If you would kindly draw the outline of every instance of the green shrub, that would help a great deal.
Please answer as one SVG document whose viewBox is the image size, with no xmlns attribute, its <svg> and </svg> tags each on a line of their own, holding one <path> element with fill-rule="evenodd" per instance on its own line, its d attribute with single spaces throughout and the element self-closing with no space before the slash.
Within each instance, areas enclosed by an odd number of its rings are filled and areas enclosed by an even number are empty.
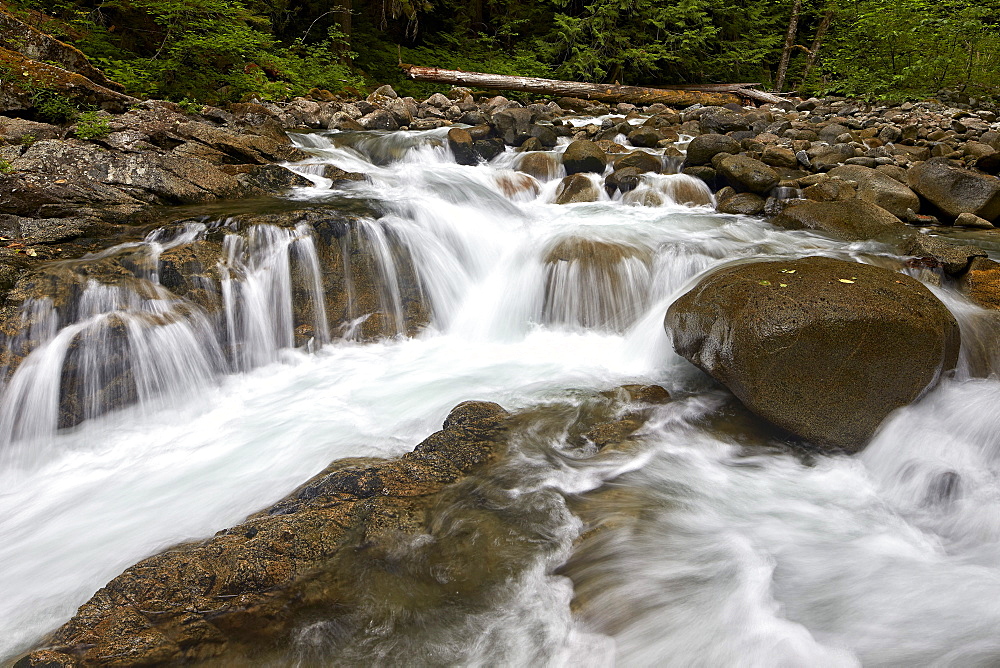
<svg viewBox="0 0 1000 668">
<path fill-rule="evenodd" d="M 101 116 L 95 111 L 83 111 L 77 118 L 74 133 L 77 137 L 88 141 L 104 139 L 110 134 L 111 130 L 109 126 L 107 118 Z"/>
<path fill-rule="evenodd" d="M 41 119 L 53 123 L 65 123 L 74 120 L 79 112 L 78 107 L 66 96 L 50 89 L 42 88 L 37 88 L 32 96 L 32 101 L 35 106 L 36 112 Z"/>
</svg>

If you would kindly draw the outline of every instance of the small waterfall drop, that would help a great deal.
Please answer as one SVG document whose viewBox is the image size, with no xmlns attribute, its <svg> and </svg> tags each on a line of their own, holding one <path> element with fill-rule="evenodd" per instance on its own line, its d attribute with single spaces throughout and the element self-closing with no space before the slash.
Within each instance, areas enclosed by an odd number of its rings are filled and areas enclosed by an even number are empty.
<svg viewBox="0 0 1000 668">
<path fill-rule="evenodd" d="M 342 640 L 337 620 L 321 618 L 297 631 L 287 661 L 427 656 L 429 637 L 445 662 L 588 665 L 675 663 L 679 665 L 988 665 L 998 662 L 1000 449 L 992 406 L 999 398 L 996 314 L 971 305 L 950 286 L 933 288 L 960 320 L 964 342 L 959 370 L 920 401 L 891 415 L 867 450 L 857 457 L 821 456 L 774 437 L 704 375 L 673 353 L 662 323 L 666 308 L 705 272 L 729 262 L 820 255 L 898 265 L 891 248 L 874 242 L 847 244 L 814 232 L 783 230 L 751 217 L 715 214 L 706 184 L 676 171 L 680 160 L 653 149 L 665 173 L 643 175 L 632 191 L 609 195 L 601 175 L 584 176 L 599 191 L 596 200 L 556 205 L 568 137 L 531 160 L 545 169 L 528 174 L 528 154 L 509 150 L 476 166 L 457 165 L 442 129 L 411 132 L 314 132 L 293 137 L 312 157 L 291 167 L 314 184 L 291 192 L 275 211 L 183 220 L 77 260 L 49 263 L 18 286 L 23 299 L 0 352 L 0 587 L 0 659 L 13 658 L 63 621 L 122 568 L 173 543 L 210 535 L 283 496 L 336 458 L 397 456 L 437 429 L 452 406 L 469 398 L 493 401 L 538 420 L 470 493 L 463 511 L 441 510 L 458 524 L 503 512 L 527 532 L 523 574 L 469 614 L 454 600 L 442 616 L 406 609 L 354 644 Z M 662 385 L 676 400 L 640 410 L 651 416 L 627 448 L 603 450 L 572 440 L 570 423 L 613 388 L 637 383 Z M 324 176 L 328 166 L 365 175 L 342 183 Z M 574 119 L 573 130 L 602 125 L 602 119 Z"/>
</svg>

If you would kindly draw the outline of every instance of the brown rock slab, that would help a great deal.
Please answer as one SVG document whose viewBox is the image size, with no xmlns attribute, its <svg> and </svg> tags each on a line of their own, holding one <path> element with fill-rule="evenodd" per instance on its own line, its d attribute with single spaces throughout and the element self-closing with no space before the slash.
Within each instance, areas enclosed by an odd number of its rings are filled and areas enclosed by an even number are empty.
<svg viewBox="0 0 1000 668">
<path fill-rule="evenodd" d="M 904 230 L 905 224 L 886 210 L 871 203 L 856 199 L 829 202 L 807 201 L 790 203 L 779 215 L 772 219 L 773 224 L 790 229 L 812 229 L 824 231 L 851 241 L 875 239 Z"/>
<path fill-rule="evenodd" d="M 954 166 L 946 160 L 929 160 L 909 168 L 907 179 L 911 188 L 932 204 L 946 216 L 953 219 L 962 213 L 971 213 L 992 222 L 1000 216 L 1000 179 L 994 176 L 979 173 Z"/>
</svg>

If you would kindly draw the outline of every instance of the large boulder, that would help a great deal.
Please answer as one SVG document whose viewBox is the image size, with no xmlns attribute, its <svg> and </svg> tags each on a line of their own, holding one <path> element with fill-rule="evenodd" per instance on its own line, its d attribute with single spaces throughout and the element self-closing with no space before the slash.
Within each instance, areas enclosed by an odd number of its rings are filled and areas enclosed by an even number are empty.
<svg viewBox="0 0 1000 668">
<path fill-rule="evenodd" d="M 685 164 L 690 165 L 706 165 L 711 163 L 714 156 L 721 153 L 737 154 L 741 148 L 740 142 L 729 136 L 717 134 L 704 134 L 692 139 L 687 148 Z"/>
<path fill-rule="evenodd" d="M 970 213 L 993 222 L 1000 216 L 1000 179 L 957 167 L 944 159 L 932 159 L 920 164 L 915 165 L 908 170 L 907 179 L 909 186 L 949 218 L 954 218 L 963 213 Z"/>
<path fill-rule="evenodd" d="M 660 172 L 662 169 L 662 163 L 659 157 L 644 151 L 634 151 L 617 158 L 613 164 L 615 170 L 619 170 L 625 168 L 634 168 L 641 172 Z"/>
<path fill-rule="evenodd" d="M 531 136 L 530 132 L 533 115 L 530 109 L 524 108 L 510 108 L 493 114 L 492 120 L 496 129 L 496 133 L 507 145 L 519 145 Z"/>
<path fill-rule="evenodd" d="M 713 133 L 724 134 L 729 132 L 750 130 L 751 125 L 744 113 L 722 107 L 711 107 L 703 111 L 699 119 L 700 128 L 702 133 Z"/>
<path fill-rule="evenodd" d="M 857 199 L 838 201 L 806 201 L 796 202 L 788 206 L 777 216 L 772 219 L 772 223 L 787 229 L 812 229 L 824 231 L 850 241 L 875 239 L 906 230 L 905 224 L 886 210 L 872 203 Z"/>
<path fill-rule="evenodd" d="M 362 638 L 373 617 L 397 620 L 401 608 L 411 615 L 433 615 L 458 597 L 466 600 L 475 592 L 496 591 L 521 571 L 510 549 L 497 548 L 484 555 L 478 541 L 454 529 L 454 520 L 444 520 L 440 509 L 450 489 L 502 455 L 508 435 L 508 412 L 494 402 L 466 401 L 453 408 L 441 428 L 398 459 L 357 458 L 336 461 L 283 500 L 206 540 L 179 545 L 131 566 L 92 596 L 71 620 L 46 639 L 45 646 L 16 662 L 18 666 L 67 666 L 90 665 L 146 666 L 195 664 L 252 665 L 277 646 L 292 647 L 295 633 L 315 621 L 318 610 L 338 621 L 338 632 Z M 460 522 L 476 524 L 475 534 L 498 544 L 513 545 L 528 538 L 501 514 L 456 509 Z M 391 601 L 371 596 L 371 591 L 399 588 L 404 582 L 410 593 Z M 401 560 L 401 539 L 412 546 Z M 434 573 L 448 572 L 448 578 L 433 578 Z"/>
<path fill-rule="evenodd" d="M 862 449 L 887 414 L 917 399 L 957 363 L 960 343 L 959 325 L 944 305 L 922 284 L 907 276 L 878 267 L 822 257 L 809 257 L 797 260 L 756 262 L 730 265 L 707 276 L 669 308 L 664 322 L 676 351 L 730 389 L 751 410 L 775 424 L 818 445 L 853 452 Z"/>
<path fill-rule="evenodd" d="M 584 172 L 591 172 L 602 174 L 608 161 L 607 155 L 597 144 L 592 141 L 580 139 L 572 142 L 564 152 L 562 158 L 567 174 L 572 174 Z"/>
<path fill-rule="evenodd" d="M 720 174 L 738 191 L 748 191 L 763 195 L 767 193 L 779 183 L 780 178 L 777 172 L 767 165 L 760 161 L 745 155 L 727 155 L 719 159 L 715 159 L 713 163 Z"/>
<path fill-rule="evenodd" d="M 901 218 L 905 215 L 907 210 L 918 211 L 920 202 L 916 194 L 906 186 L 888 175 L 871 168 L 858 165 L 845 165 L 834 168 L 829 172 L 830 176 L 857 182 L 857 198 L 875 204 L 890 212 L 895 216 Z"/>
</svg>

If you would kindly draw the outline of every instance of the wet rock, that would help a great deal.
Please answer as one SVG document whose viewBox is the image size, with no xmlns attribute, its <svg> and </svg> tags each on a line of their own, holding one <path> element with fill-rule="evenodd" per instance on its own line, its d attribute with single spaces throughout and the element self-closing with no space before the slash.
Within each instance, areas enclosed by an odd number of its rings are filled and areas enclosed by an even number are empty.
<svg viewBox="0 0 1000 668">
<path fill-rule="evenodd" d="M 532 199 L 537 196 L 540 191 L 540 187 L 537 180 L 533 177 L 527 174 L 521 173 L 508 173 L 498 174 L 496 178 L 497 183 L 506 196 L 513 198 L 522 197 L 528 199 Z"/>
<path fill-rule="evenodd" d="M 295 187 L 308 187 L 313 184 L 310 180 L 280 165 L 273 164 L 257 165 L 236 166 L 248 168 L 232 172 L 236 177 L 238 182 L 249 192 L 258 191 L 266 193 L 279 194 Z"/>
<path fill-rule="evenodd" d="M 704 134 L 692 139 L 687 148 L 685 164 L 690 166 L 705 165 L 711 164 L 713 157 L 720 153 L 738 154 L 741 149 L 740 143 L 731 137 L 718 134 Z"/>
<path fill-rule="evenodd" d="M 603 173 L 608 160 L 607 155 L 592 141 L 580 139 L 572 142 L 563 154 L 562 160 L 568 175 L 585 172 Z"/>
<path fill-rule="evenodd" d="M 753 193 L 737 193 L 719 202 L 716 209 L 721 213 L 752 216 L 761 214 L 764 211 L 765 201 L 762 197 Z"/>
<path fill-rule="evenodd" d="M 993 229 L 994 225 L 989 221 L 969 213 L 962 213 L 957 216 L 954 222 L 955 227 L 963 227 L 981 229 Z"/>
<path fill-rule="evenodd" d="M 529 135 L 537 140 L 543 147 L 548 148 L 554 147 L 557 143 L 558 137 L 554 131 L 550 126 L 542 125 L 532 125 L 529 130 Z"/>
<path fill-rule="evenodd" d="M 662 206 L 666 200 L 662 193 L 649 187 L 646 188 L 636 189 L 626 192 L 622 198 L 622 203 L 627 205 L 634 206 L 657 207 Z"/>
<path fill-rule="evenodd" d="M 363 181 L 367 177 L 362 173 L 350 172 L 328 164 L 323 167 L 323 177 L 332 180 L 334 184 L 346 181 Z"/>
<path fill-rule="evenodd" d="M 628 140 L 633 146 L 655 148 L 661 140 L 667 139 L 667 135 L 661 131 L 654 128 L 644 126 L 634 130 L 628 134 Z"/>
<path fill-rule="evenodd" d="M 857 198 L 872 203 L 888 211 L 898 217 L 902 217 L 908 209 L 919 210 L 919 199 L 913 191 L 895 179 L 874 169 L 866 167 L 853 165 L 844 165 L 827 172 L 832 177 L 837 177 L 857 183 Z"/>
<path fill-rule="evenodd" d="M 880 207 L 865 201 L 854 199 L 825 202 L 813 201 L 791 202 L 771 221 L 776 225 L 790 229 L 812 229 L 824 231 L 850 241 L 875 239 L 904 230 L 905 226 L 899 219 Z"/>
<path fill-rule="evenodd" d="M 633 151 L 614 160 L 613 166 L 615 170 L 632 167 L 636 169 L 640 172 L 652 172 L 657 173 L 661 171 L 662 167 L 661 161 L 658 157 L 644 151 Z"/>
<path fill-rule="evenodd" d="M 508 145 L 520 146 L 530 135 L 533 116 L 530 110 L 523 108 L 510 108 L 493 114 L 492 120 L 497 135 Z"/>
<path fill-rule="evenodd" d="M 713 167 L 707 166 L 689 166 L 683 168 L 681 173 L 700 179 L 713 189 L 717 187 L 718 176 L 716 171 Z"/>
<path fill-rule="evenodd" d="M 911 188 L 932 204 L 946 216 L 953 219 L 962 213 L 970 213 L 992 222 L 1000 216 L 1000 179 L 953 166 L 946 160 L 934 159 L 915 165 L 908 170 L 907 179 Z"/>
<path fill-rule="evenodd" d="M 116 656 L 114 665 L 145 666 L 192 662 L 255 663 L 248 659 L 279 643 L 291 647 L 295 630 L 322 613 L 361 633 L 376 612 L 371 608 L 371 592 L 407 580 L 422 593 L 404 605 L 412 614 L 421 609 L 431 614 L 456 594 L 465 597 L 514 577 L 518 567 L 505 567 L 464 546 L 471 542 L 468 532 L 456 531 L 435 507 L 465 478 L 480 471 L 504 451 L 508 430 L 508 412 L 496 404 L 475 401 L 461 403 L 450 412 L 442 427 L 401 458 L 390 460 L 361 459 L 337 461 L 280 502 L 206 541 L 181 545 L 131 566 L 94 595 L 69 622 L 47 639 L 46 646 L 21 659 L 20 665 L 108 665 L 105 657 Z M 482 512 L 474 523 L 482 532 L 493 522 L 498 537 L 509 531 L 500 518 Z M 448 579 L 442 582 L 427 574 L 428 568 L 439 574 L 438 565 L 447 565 Z M 399 547 L 409 543 L 408 560 L 400 560 Z M 416 542 L 426 535 L 433 540 Z"/>
<path fill-rule="evenodd" d="M 84 216 L 60 218 L 37 218 L 0 214 L 0 234 L 8 239 L 17 239 L 29 244 L 53 244 L 72 240 L 82 236 L 99 233 L 107 227 L 106 223 L 95 217 Z"/>
<path fill-rule="evenodd" d="M 748 191 L 760 194 L 765 194 L 778 184 L 780 178 L 774 170 L 762 162 L 744 155 L 731 155 L 718 154 L 713 161 L 713 165 L 724 178 L 736 189 L 740 191 Z M 725 157 L 717 159 L 721 155 Z"/>
<path fill-rule="evenodd" d="M 556 158 L 553 154 L 544 152 L 533 152 L 522 157 L 517 164 L 517 169 L 541 181 L 548 181 L 557 176 L 559 169 L 559 164 Z"/>
<path fill-rule="evenodd" d="M 789 261 L 755 262 L 728 266 L 704 278 L 670 307 L 664 322 L 676 351 L 726 386 L 751 410 L 777 425 L 820 446 L 853 452 L 862 448 L 888 413 L 915 400 L 958 362 L 959 329 L 953 315 L 922 285 L 910 277 L 877 267 L 820 257 Z"/>
<path fill-rule="evenodd" d="M 698 120 L 702 134 L 710 133 L 725 134 L 729 132 L 750 130 L 751 124 L 743 113 L 721 107 L 712 107 L 703 112 Z"/>
<path fill-rule="evenodd" d="M 974 246 L 953 244 L 931 235 L 915 233 L 900 245 L 900 254 L 913 256 L 924 259 L 930 259 L 943 268 L 946 273 L 956 275 L 965 272 L 972 259 L 977 257 L 986 258 L 988 254 L 985 250 Z"/>
<path fill-rule="evenodd" d="M 468 131 L 458 128 L 453 128 L 448 131 L 447 137 L 448 145 L 458 164 L 473 166 L 479 164 L 479 157 L 475 150 L 472 137 Z"/>
<path fill-rule="evenodd" d="M 582 173 L 575 173 L 569 175 L 562 180 L 556 192 L 556 204 L 564 204 L 597 201 L 600 197 L 598 188 L 589 177 Z"/>
<path fill-rule="evenodd" d="M 504 152 L 504 145 L 502 140 L 498 138 L 486 138 L 484 139 L 477 139 L 473 141 L 473 146 L 477 154 L 485 160 L 489 161 Z"/>
<path fill-rule="evenodd" d="M 979 257 L 972 258 L 967 271 L 962 277 L 959 283 L 962 293 L 974 303 L 984 308 L 1000 311 L 1000 264 L 987 258 Z"/>
<path fill-rule="evenodd" d="M 528 137 L 520 146 L 517 150 L 519 152 L 542 151 L 544 148 L 540 141 L 535 137 Z"/>
<path fill-rule="evenodd" d="M 636 189 L 642 180 L 642 172 L 638 169 L 634 167 L 624 167 L 614 171 L 605 178 L 605 188 L 610 197 L 617 191 L 626 193 Z"/>
</svg>

